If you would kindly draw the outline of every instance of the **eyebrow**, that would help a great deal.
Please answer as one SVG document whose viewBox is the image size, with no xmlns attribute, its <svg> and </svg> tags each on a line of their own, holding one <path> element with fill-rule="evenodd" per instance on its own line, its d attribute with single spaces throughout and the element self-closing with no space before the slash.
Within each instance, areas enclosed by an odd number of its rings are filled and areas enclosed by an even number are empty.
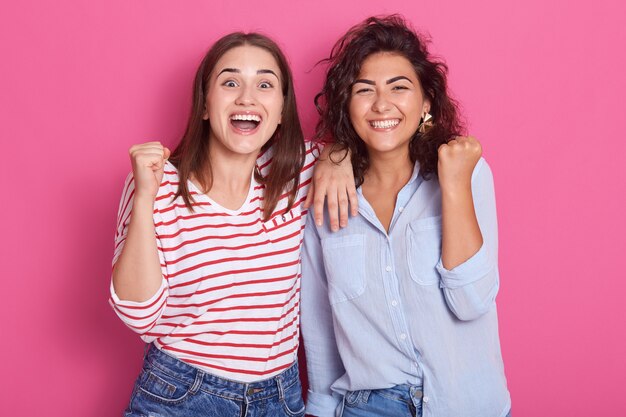
<svg viewBox="0 0 626 417">
<path fill-rule="evenodd" d="M 401 80 L 405 80 L 413 84 L 411 80 L 408 77 L 404 76 L 396 76 L 386 81 L 386 84 L 391 84 L 397 81 Z M 376 84 L 375 82 L 370 80 L 364 79 L 358 79 L 352 84 L 362 83 L 375 86 Z"/>
<path fill-rule="evenodd" d="M 396 76 L 398 77 L 394 77 L 386 81 L 386 84 L 390 84 L 400 80 L 405 80 L 413 84 L 411 80 L 408 77 L 404 76 Z"/>
<path fill-rule="evenodd" d="M 261 69 L 256 71 L 257 74 L 270 74 L 274 75 L 277 79 L 281 79 L 278 76 L 273 70 L 269 69 Z M 241 70 L 237 68 L 224 68 L 218 75 L 218 76 L 225 72 L 236 73 L 241 73 Z"/>
</svg>

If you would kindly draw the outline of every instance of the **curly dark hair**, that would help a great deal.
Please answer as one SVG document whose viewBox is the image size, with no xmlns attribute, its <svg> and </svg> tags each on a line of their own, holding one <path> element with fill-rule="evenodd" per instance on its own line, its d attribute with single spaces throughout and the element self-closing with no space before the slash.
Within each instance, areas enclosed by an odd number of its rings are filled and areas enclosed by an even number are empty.
<svg viewBox="0 0 626 417">
<path fill-rule="evenodd" d="M 432 56 L 427 49 L 428 40 L 422 35 L 417 34 L 399 14 L 390 16 L 370 17 L 350 29 L 333 47 L 329 57 L 319 62 L 328 64 L 325 82 L 322 89 L 315 97 L 315 105 L 321 117 L 316 127 L 316 140 L 336 144 L 335 149 L 331 155 L 335 160 L 337 152 L 350 150 L 353 168 L 357 186 L 363 183 L 365 173 L 369 167 L 369 156 L 365 145 L 352 126 L 349 114 L 349 107 L 353 82 L 357 79 L 363 63 L 370 55 L 381 52 L 391 52 L 405 57 L 412 65 L 423 89 L 424 96 L 431 102 L 430 111 L 435 124 L 425 133 L 416 132 L 410 142 L 409 153 L 412 162 L 418 161 L 420 165 L 420 175 L 426 179 L 430 179 L 430 174 L 437 174 L 438 147 L 461 134 L 464 129 L 455 100 L 449 96 L 447 85 L 447 65 L 442 61 Z"/>
</svg>

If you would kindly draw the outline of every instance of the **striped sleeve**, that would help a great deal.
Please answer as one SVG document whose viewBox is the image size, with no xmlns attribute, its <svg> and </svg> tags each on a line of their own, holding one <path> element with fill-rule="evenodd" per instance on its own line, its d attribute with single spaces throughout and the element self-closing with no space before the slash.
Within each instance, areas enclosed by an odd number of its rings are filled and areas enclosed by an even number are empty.
<svg viewBox="0 0 626 417">
<path fill-rule="evenodd" d="M 115 243 L 114 254 L 112 262 L 112 265 L 115 265 L 121 253 L 125 243 L 131 214 L 135 188 L 134 179 L 131 172 L 126 178 L 118 210 L 115 237 Z"/>
<path fill-rule="evenodd" d="M 110 303 L 118 317 L 132 330 L 141 335 L 143 335 L 155 326 L 164 311 L 168 296 L 168 291 L 167 282 L 163 279 L 160 287 L 153 297 L 146 301 L 142 302 L 137 302 L 120 300 L 115 292 L 112 282 L 110 288 Z M 156 338 L 152 336 L 142 336 L 143 340 L 148 343 L 153 341 Z"/>
<path fill-rule="evenodd" d="M 299 175 L 299 184 L 296 197 L 292 208 L 304 203 L 308 194 L 309 189 L 312 182 L 315 165 L 325 145 L 312 141 L 305 141 L 305 160 Z M 256 163 L 257 168 L 262 175 L 268 175 L 272 164 L 273 147 L 258 156 Z M 275 209 L 273 214 L 277 214 L 283 213 L 286 208 L 286 198 L 290 193 L 286 191 L 280 196 L 281 200 Z M 307 214 L 306 209 L 303 214 Z"/>
<path fill-rule="evenodd" d="M 137 302 L 122 300 L 116 295 L 112 280 L 110 286 L 110 295 L 109 302 L 117 315 L 130 329 L 142 335 L 149 331 L 157 322 L 164 310 L 169 294 L 167 281 L 162 277 L 161 286 L 155 294 L 149 299 L 143 302 Z M 115 265 L 123 250 L 127 235 L 132 211 L 135 186 L 132 174 L 131 172 L 126 179 L 118 211 L 114 253 L 112 264 Z M 162 272 L 166 274 L 165 265 L 165 261 L 162 252 L 158 251 Z M 142 337 L 146 342 L 150 342 L 155 338 L 147 337 Z M 160 247 L 157 236 L 154 237 L 157 239 L 157 246 Z"/>
<path fill-rule="evenodd" d="M 316 142 L 310 141 L 306 141 L 305 144 L 306 151 L 304 164 L 300 174 L 298 195 L 296 201 L 299 202 L 305 202 L 313 177 L 315 165 L 324 146 Z"/>
</svg>

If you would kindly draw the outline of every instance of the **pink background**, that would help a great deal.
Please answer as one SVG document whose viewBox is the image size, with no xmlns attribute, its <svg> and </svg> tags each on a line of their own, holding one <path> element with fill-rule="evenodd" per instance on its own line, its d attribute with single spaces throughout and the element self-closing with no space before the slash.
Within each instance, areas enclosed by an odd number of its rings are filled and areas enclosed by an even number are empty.
<svg viewBox="0 0 626 417">
<path fill-rule="evenodd" d="M 6 179 L 0 209 L 2 213 L 2 321 L 0 414 L 7 416 L 120 416 L 141 365 L 142 342 L 117 319 L 107 304 L 115 216 L 123 180 L 130 167 L 126 151 L 132 143 L 154 139 L 173 145 L 182 133 L 189 105 L 192 76 L 200 59 L 212 41 L 232 30 L 261 30 L 278 39 L 292 62 L 303 123 L 309 135 L 317 118 L 311 100 L 320 85 L 322 70 L 313 66 L 348 27 L 369 15 L 399 11 L 433 36 L 435 51 L 448 59 L 452 89 L 463 105 L 472 133 L 480 139 L 495 174 L 500 222 L 502 287 L 498 300 L 503 353 L 516 417 L 626 415 L 625 250 L 626 223 L 623 208 L 626 179 L 626 138 L 617 125 L 624 120 L 626 28 L 624 2 L 605 0 L 591 2 L 507 1 L 336 1 L 143 1 L 135 0 L 27 2 L 3 3 L 0 12 L 0 127 L 2 171 Z"/>
</svg>

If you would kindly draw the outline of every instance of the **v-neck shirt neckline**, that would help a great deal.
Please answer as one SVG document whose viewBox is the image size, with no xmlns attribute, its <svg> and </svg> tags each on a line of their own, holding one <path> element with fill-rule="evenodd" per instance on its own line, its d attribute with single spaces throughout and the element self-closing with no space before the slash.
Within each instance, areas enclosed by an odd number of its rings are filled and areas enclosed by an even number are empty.
<svg viewBox="0 0 626 417">
<path fill-rule="evenodd" d="M 256 191 L 260 185 L 256 180 L 254 174 L 254 169 L 251 174 L 249 188 L 244 203 L 237 209 L 230 209 L 223 206 L 210 197 L 205 193 L 190 179 L 187 180 L 188 188 L 191 193 L 193 193 L 193 197 L 196 202 L 203 202 L 210 203 L 207 205 L 200 205 L 200 208 L 205 209 L 212 206 L 212 210 L 217 212 L 234 216 L 244 213 L 252 208 L 253 200 L 255 197 Z M 172 165 L 172 166 L 178 174 L 178 169 Z"/>
</svg>

